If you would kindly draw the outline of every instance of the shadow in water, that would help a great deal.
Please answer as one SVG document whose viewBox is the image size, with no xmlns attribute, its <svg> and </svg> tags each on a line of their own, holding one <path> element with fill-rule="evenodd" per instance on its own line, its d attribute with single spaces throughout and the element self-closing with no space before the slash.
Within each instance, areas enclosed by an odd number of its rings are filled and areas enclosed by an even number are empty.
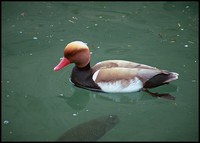
<svg viewBox="0 0 200 143">
<path fill-rule="evenodd" d="M 119 123 L 119 119 L 117 115 L 108 115 L 104 116 L 97 118 L 91 120 L 80 124 L 68 130 L 62 135 L 56 140 L 58 141 L 96 141 L 100 139 L 103 136 L 117 124 Z"/>
</svg>

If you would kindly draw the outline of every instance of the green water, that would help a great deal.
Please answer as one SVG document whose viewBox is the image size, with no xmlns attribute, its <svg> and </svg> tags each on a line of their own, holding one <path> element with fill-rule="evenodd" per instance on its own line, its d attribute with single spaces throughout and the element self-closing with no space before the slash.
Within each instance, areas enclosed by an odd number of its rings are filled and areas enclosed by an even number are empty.
<svg viewBox="0 0 200 143">
<path fill-rule="evenodd" d="M 2 141 L 54 141 L 62 134 L 69 129 L 85 121 L 108 114 L 114 114 L 118 116 L 120 121 L 116 126 L 102 137 L 99 141 L 198 141 L 198 135 L 198 66 L 199 61 L 198 56 L 198 2 L 2 2 L 2 47 L 1 51 L 2 61 L 2 74 L 1 78 L 2 96 L 2 116 L 1 120 L 2 132 Z M 108 94 L 89 91 L 75 87 L 68 81 L 73 65 L 71 65 L 57 72 L 52 71 L 63 55 L 63 50 L 67 43 L 76 40 L 87 42 L 91 52 L 91 65 L 103 60 L 112 59 L 120 59 L 138 62 L 179 73 L 179 79 L 168 85 L 152 89 L 151 91 L 162 93 L 169 93 L 176 98 L 174 101 L 161 98 L 155 98 L 144 92 L 116 94 Z"/>
</svg>

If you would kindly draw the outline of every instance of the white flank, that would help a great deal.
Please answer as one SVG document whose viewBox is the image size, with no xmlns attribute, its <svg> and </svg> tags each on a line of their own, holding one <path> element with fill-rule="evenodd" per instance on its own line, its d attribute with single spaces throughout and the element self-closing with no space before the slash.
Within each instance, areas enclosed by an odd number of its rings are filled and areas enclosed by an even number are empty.
<svg viewBox="0 0 200 143">
<path fill-rule="evenodd" d="M 136 77 L 135 78 L 130 80 L 129 85 L 125 86 L 122 84 L 121 80 L 120 80 L 113 82 L 99 82 L 97 83 L 102 90 L 102 91 L 107 92 L 114 93 L 129 92 L 136 92 L 140 90 L 143 86 L 142 82 Z M 94 76 L 93 77 L 94 79 Z"/>
<path fill-rule="evenodd" d="M 93 75 L 92 77 L 93 81 L 95 81 L 100 70 L 97 70 Z"/>
</svg>

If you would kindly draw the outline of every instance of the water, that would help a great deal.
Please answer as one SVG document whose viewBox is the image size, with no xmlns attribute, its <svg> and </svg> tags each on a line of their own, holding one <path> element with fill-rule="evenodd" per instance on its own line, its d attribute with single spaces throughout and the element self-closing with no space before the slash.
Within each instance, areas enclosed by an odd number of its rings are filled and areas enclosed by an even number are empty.
<svg viewBox="0 0 200 143">
<path fill-rule="evenodd" d="M 192 2 L 86 2 L 2 2 L 2 9 L 2 77 L 1 81 L 2 89 L 2 141 L 54 141 L 67 130 L 81 123 L 106 114 L 115 114 L 120 118 L 120 123 L 102 137 L 99 141 L 198 141 L 198 65 L 199 61 L 198 56 L 198 2 Z M 176 98 L 175 101 L 152 97 L 144 92 L 121 94 L 108 94 L 89 91 L 75 87 L 68 81 L 73 65 L 71 65 L 55 73 L 53 69 L 59 61 L 59 58 L 63 56 L 63 50 L 66 44 L 75 40 L 80 40 L 86 42 L 90 48 L 91 52 L 91 65 L 103 60 L 112 59 L 120 59 L 138 62 L 179 73 L 179 79 L 168 85 L 153 89 L 151 91 L 162 93 L 168 92 Z"/>
</svg>

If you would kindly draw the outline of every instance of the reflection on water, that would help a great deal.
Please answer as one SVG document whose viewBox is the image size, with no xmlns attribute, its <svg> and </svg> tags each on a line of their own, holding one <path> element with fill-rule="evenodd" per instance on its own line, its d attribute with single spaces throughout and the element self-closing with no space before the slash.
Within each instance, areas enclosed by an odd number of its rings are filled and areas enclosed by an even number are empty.
<svg viewBox="0 0 200 143">
<path fill-rule="evenodd" d="M 77 89 L 73 90 L 72 89 L 72 93 L 71 95 L 67 97 L 68 96 L 60 96 L 58 97 L 64 99 L 65 102 L 73 109 L 78 112 L 79 111 L 83 110 L 87 105 L 90 99 L 90 95 L 89 97 L 90 92 L 86 90 L 82 90 Z"/>
<path fill-rule="evenodd" d="M 177 92 L 177 86 L 172 84 L 169 84 L 153 89 L 151 93 L 150 92 L 150 91 L 147 92 L 143 91 L 131 93 L 111 93 L 97 92 L 91 91 L 74 86 L 74 88 L 70 88 L 71 93 L 69 94 L 65 94 L 61 96 L 58 96 L 58 97 L 63 99 L 71 108 L 78 112 L 84 109 L 85 109 L 91 98 L 96 98 L 113 102 L 121 104 L 134 104 L 140 101 L 150 100 L 154 100 L 157 98 L 163 98 L 169 100 L 175 100 L 175 97 L 169 94 L 174 94 L 172 93 Z M 153 95 L 151 94 L 154 93 Z"/>
</svg>

